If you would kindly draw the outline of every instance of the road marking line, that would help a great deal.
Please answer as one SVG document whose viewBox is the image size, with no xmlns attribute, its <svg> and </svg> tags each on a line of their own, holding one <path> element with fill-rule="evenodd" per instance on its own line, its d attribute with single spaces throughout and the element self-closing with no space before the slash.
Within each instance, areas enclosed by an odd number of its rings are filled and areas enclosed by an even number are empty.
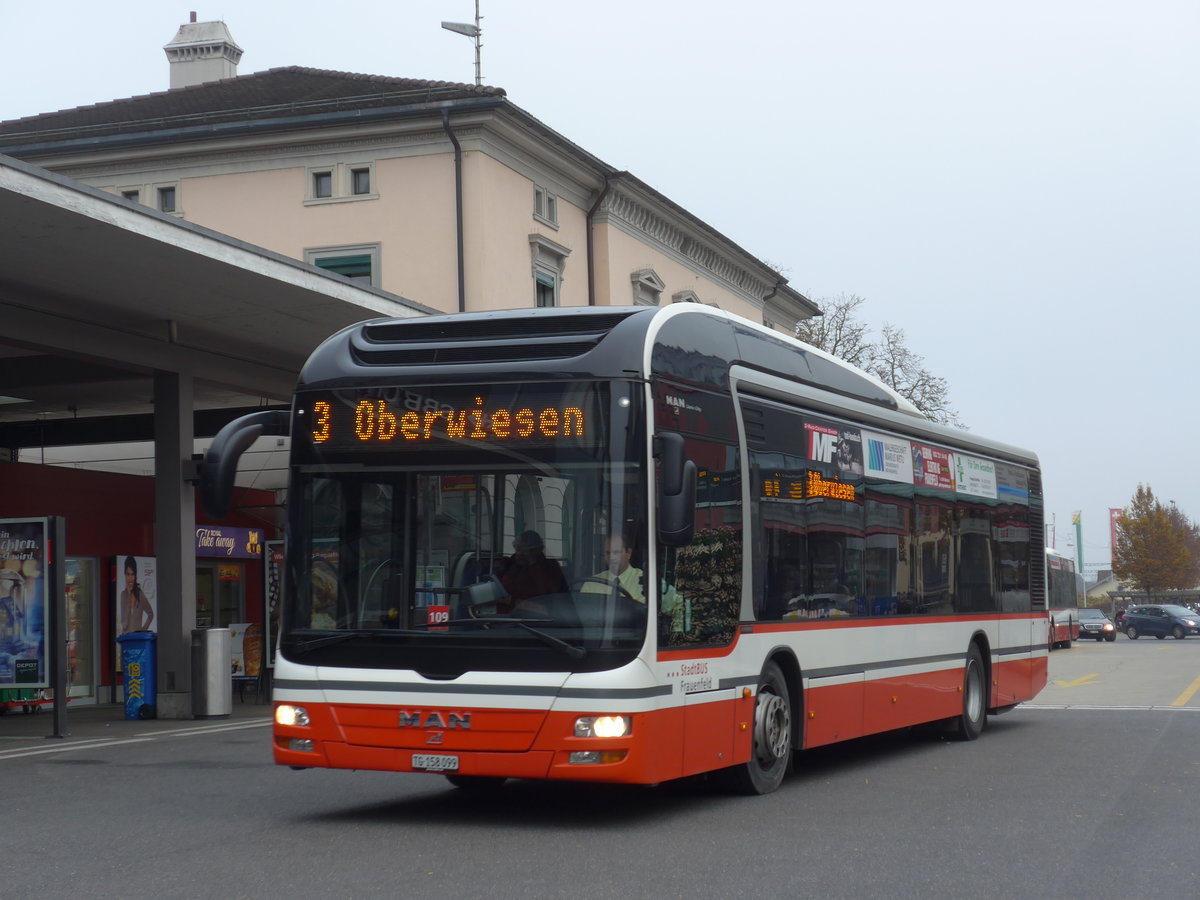
<svg viewBox="0 0 1200 900">
<path fill-rule="evenodd" d="M 141 732 L 131 738 L 123 739 L 85 739 L 55 746 L 0 751 L 0 760 L 14 759 L 24 757 L 71 751 L 82 751 L 131 744 L 152 742 L 161 737 L 172 738 L 202 735 L 265 727 L 271 724 L 271 719 L 262 719 L 249 722 L 225 723 L 197 727 L 159 731 Z"/>
<path fill-rule="evenodd" d="M 1092 679 L 1099 677 L 1099 673 L 1093 673 L 1071 681 L 1055 681 L 1054 684 L 1061 686 L 1069 687 L 1080 686 L 1091 683 Z"/>
<path fill-rule="evenodd" d="M 1173 707 L 1184 707 L 1200 689 L 1200 677 L 1198 677 L 1191 685 L 1188 689 L 1183 692 L 1171 705 Z"/>
<path fill-rule="evenodd" d="M 52 747 L 45 747 L 20 751 L 0 751 L 0 759 L 8 759 L 78 750 L 86 750 L 130 744 L 150 742 L 148 738 L 132 738 L 120 740 L 97 740 L 74 743 Z"/>
<path fill-rule="evenodd" d="M 176 736 L 213 733 L 252 728 L 266 727 L 271 724 L 271 720 L 265 718 L 246 723 L 241 722 L 231 723 L 211 723 L 206 725 L 183 728 L 142 732 L 137 733 L 139 737 Z"/>
</svg>

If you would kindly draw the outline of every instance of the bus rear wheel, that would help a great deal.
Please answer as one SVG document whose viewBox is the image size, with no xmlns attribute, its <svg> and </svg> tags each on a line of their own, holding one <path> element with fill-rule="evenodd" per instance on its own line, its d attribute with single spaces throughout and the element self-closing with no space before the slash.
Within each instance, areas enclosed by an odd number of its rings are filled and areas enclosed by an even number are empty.
<svg viewBox="0 0 1200 900">
<path fill-rule="evenodd" d="M 986 724 L 987 689 L 986 674 L 982 655 L 977 644 L 972 644 L 968 652 L 964 671 L 963 692 L 963 711 L 956 721 L 955 732 L 958 738 L 965 741 L 974 740 L 982 733 Z"/>
<path fill-rule="evenodd" d="M 755 703 L 751 756 L 748 762 L 729 771 L 733 786 L 739 791 L 749 794 L 765 794 L 776 790 L 780 785 L 789 767 L 793 753 L 791 704 L 787 682 L 779 666 L 773 662 L 767 662 L 760 676 Z"/>
</svg>

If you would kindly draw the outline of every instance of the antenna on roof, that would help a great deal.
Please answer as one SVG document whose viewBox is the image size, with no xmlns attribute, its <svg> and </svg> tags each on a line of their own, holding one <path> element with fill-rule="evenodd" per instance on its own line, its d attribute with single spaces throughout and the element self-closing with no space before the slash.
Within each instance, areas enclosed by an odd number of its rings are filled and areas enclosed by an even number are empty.
<svg viewBox="0 0 1200 900">
<path fill-rule="evenodd" d="M 480 86 L 482 82 L 481 77 L 481 60 L 480 53 L 481 45 L 480 40 L 482 32 L 481 25 L 481 17 L 479 9 L 479 0 L 475 0 L 475 24 L 450 22 L 444 21 L 440 24 L 442 28 L 474 39 L 475 47 L 475 86 Z"/>
</svg>

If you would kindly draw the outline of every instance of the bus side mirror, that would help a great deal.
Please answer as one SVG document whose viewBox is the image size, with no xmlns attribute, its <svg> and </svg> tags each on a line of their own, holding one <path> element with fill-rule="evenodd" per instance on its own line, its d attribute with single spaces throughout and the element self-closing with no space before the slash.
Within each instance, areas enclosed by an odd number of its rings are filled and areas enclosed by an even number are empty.
<svg viewBox="0 0 1200 900">
<path fill-rule="evenodd" d="M 695 463 L 686 457 L 684 439 L 679 433 L 663 433 L 654 437 L 654 452 L 660 463 L 658 494 L 658 540 L 666 546 L 684 546 L 691 542 L 695 525 L 695 505 L 697 470 Z"/>
<path fill-rule="evenodd" d="M 290 412 L 286 410 L 266 410 L 241 417 L 223 426 L 214 438 L 200 465 L 200 485 L 202 504 L 207 516 L 219 521 L 227 515 L 231 503 L 238 462 L 242 454 L 261 436 L 287 436 L 290 432 Z"/>
</svg>

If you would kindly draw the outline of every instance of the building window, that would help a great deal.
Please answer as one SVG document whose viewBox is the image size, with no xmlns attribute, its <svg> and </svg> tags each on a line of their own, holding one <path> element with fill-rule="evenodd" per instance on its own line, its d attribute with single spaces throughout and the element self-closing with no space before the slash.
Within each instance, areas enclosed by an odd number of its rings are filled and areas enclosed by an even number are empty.
<svg viewBox="0 0 1200 900">
<path fill-rule="evenodd" d="M 535 306 L 539 308 L 557 306 L 557 287 L 554 273 L 539 270 L 535 270 L 534 274 L 535 284 Z"/>
<path fill-rule="evenodd" d="M 163 212 L 173 213 L 178 211 L 177 206 L 177 190 L 175 186 L 165 186 L 157 188 L 158 206 L 159 210 Z"/>
<path fill-rule="evenodd" d="M 374 286 L 380 286 L 380 244 L 367 244 L 350 246 L 318 248 L 306 250 L 304 255 L 305 261 L 327 271 Z"/>
<path fill-rule="evenodd" d="M 377 198 L 378 194 L 374 192 L 374 162 L 353 164 L 341 163 L 307 169 L 308 184 L 305 205 L 314 204 L 334 203 Z"/>
<path fill-rule="evenodd" d="M 657 306 L 662 293 L 665 289 L 665 284 L 653 269 L 642 269 L 634 272 L 630 275 L 633 289 L 633 302 L 636 305 Z"/>
<path fill-rule="evenodd" d="M 529 234 L 531 252 L 531 272 L 534 284 L 534 298 L 536 307 L 556 306 L 561 305 L 561 286 L 564 279 L 565 265 L 570 249 L 540 234 Z"/>
<path fill-rule="evenodd" d="M 693 290 L 682 290 L 671 295 L 671 299 L 672 303 L 700 303 L 702 302 L 698 295 Z"/>
<path fill-rule="evenodd" d="M 319 267 L 351 279 L 364 279 L 370 281 L 372 271 L 371 258 L 368 254 L 359 254 L 336 257 L 329 257 L 318 259 L 315 264 Z"/>
<path fill-rule="evenodd" d="M 121 191 L 121 196 L 125 199 L 134 202 L 140 202 L 140 190 L 135 189 Z"/>
<path fill-rule="evenodd" d="M 557 227 L 558 223 L 557 204 L 557 197 L 545 188 L 535 185 L 534 192 L 534 218 L 546 224 Z"/>
</svg>

